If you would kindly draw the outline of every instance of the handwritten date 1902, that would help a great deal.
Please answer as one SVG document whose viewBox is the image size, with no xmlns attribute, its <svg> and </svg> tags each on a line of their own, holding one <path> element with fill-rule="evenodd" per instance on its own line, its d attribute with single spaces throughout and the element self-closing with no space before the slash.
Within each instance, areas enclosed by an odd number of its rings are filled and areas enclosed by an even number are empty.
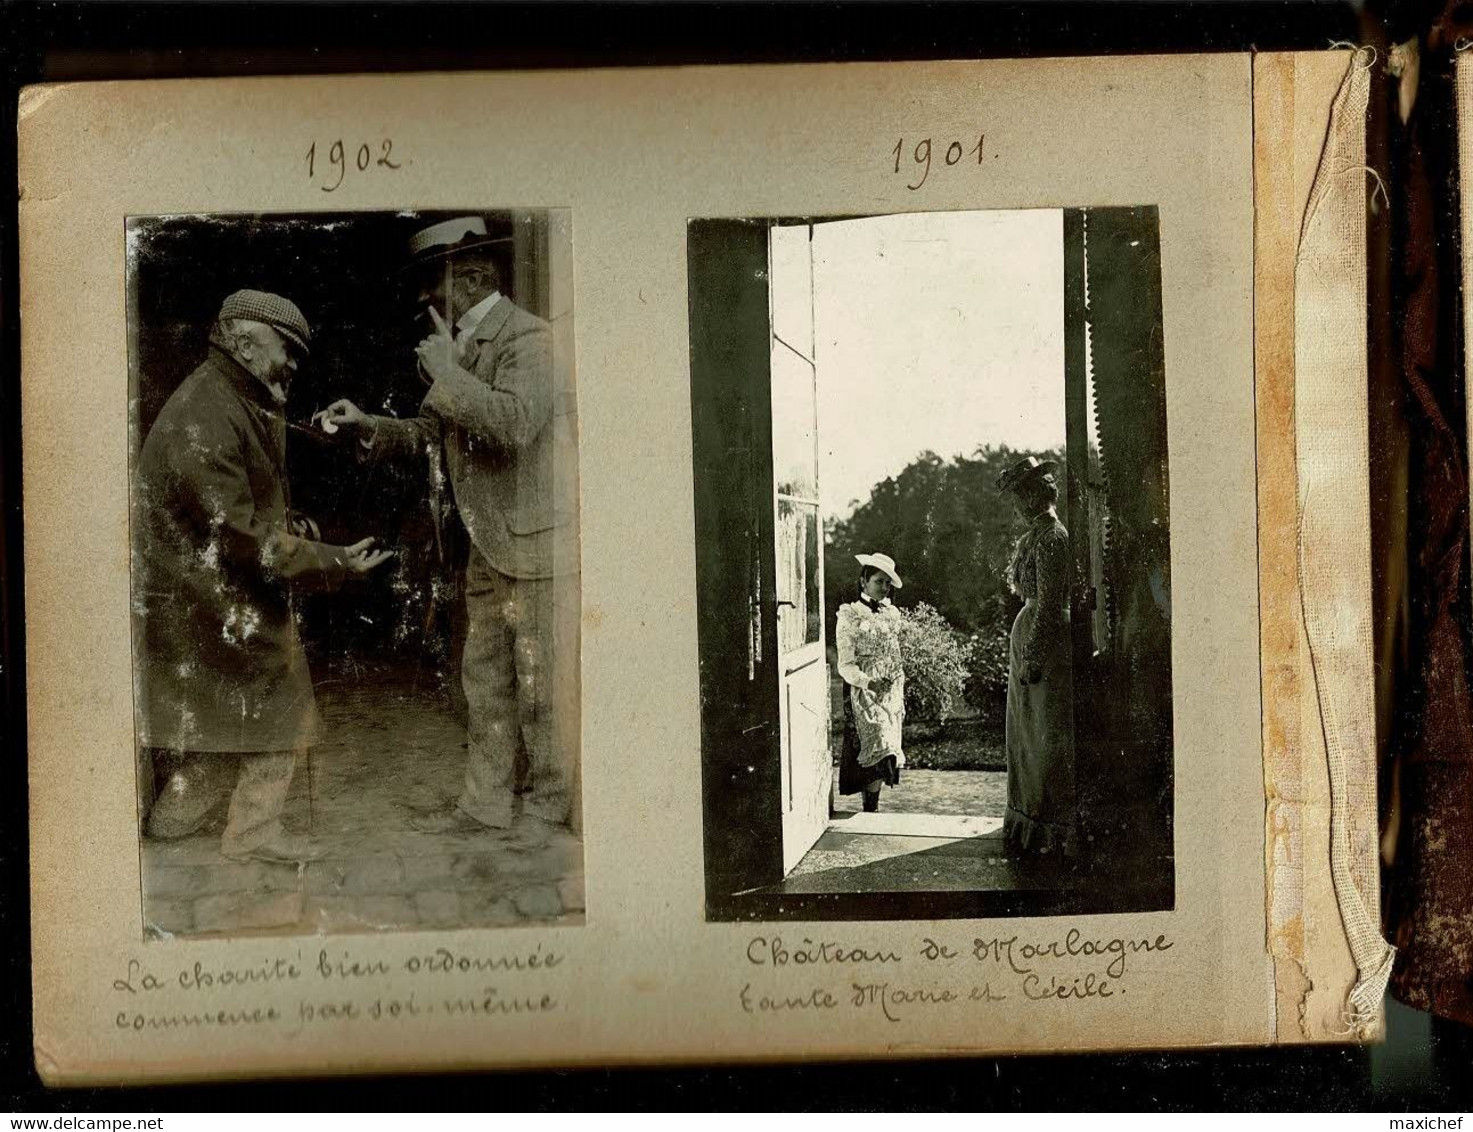
<svg viewBox="0 0 1473 1132">
<path fill-rule="evenodd" d="M 374 168 L 399 170 L 402 164 L 394 158 L 392 139 L 384 138 L 377 141 L 377 147 L 364 141 L 354 151 L 340 139 L 334 141 L 328 149 L 325 162 L 319 153 L 317 141 L 312 143 L 305 155 L 309 181 L 321 181 L 319 188 L 324 192 L 333 192 L 340 188 L 351 169 L 363 174 Z M 317 167 L 319 162 L 324 166 L 320 171 Z"/>
<path fill-rule="evenodd" d="M 963 163 L 963 159 L 975 157 L 977 165 L 982 165 L 985 152 L 985 134 L 979 134 L 976 144 L 966 148 L 970 141 L 951 140 L 942 151 L 940 142 L 933 143 L 933 139 L 928 137 L 917 142 L 909 152 L 910 161 L 906 168 L 907 174 L 918 173 L 918 179 L 913 183 L 907 183 L 907 189 L 914 191 L 924 186 L 932 168 L 933 153 L 939 153 L 946 166 L 951 167 Z M 896 175 L 902 174 L 903 159 L 907 151 L 907 139 L 901 137 L 892 151 L 894 160 L 893 171 Z M 910 170 L 909 165 L 913 165 L 916 170 Z"/>
</svg>

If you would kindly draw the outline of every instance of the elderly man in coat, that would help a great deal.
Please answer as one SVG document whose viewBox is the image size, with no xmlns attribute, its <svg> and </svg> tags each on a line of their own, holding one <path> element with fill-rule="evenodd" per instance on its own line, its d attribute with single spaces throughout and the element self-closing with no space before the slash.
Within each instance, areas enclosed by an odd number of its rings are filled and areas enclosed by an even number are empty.
<svg viewBox="0 0 1473 1132">
<path fill-rule="evenodd" d="M 574 822 L 578 705 L 578 578 L 576 412 L 570 372 L 554 362 L 550 326 L 502 295 L 500 273 L 489 250 L 493 243 L 483 218 L 467 217 L 430 226 L 412 237 L 410 251 L 421 307 L 427 307 L 436 329 L 418 347 L 421 376 L 431 384 L 415 419 L 364 415 L 350 400 L 337 400 L 326 410 L 325 425 L 357 438 L 367 458 L 427 460 L 433 487 L 443 459 L 456 506 L 471 542 L 465 585 L 466 632 L 461 671 L 470 723 L 467 766 L 459 798 L 444 809 L 410 818 L 421 832 L 451 832 L 518 826 L 534 842 Z M 525 778 L 517 771 L 525 753 Z"/>
<path fill-rule="evenodd" d="M 367 539 L 345 547 L 302 538 L 305 525 L 289 523 L 283 409 L 292 376 L 309 349 L 310 330 L 298 307 L 280 296 L 246 289 L 226 297 L 211 332 L 208 357 L 169 397 L 145 440 L 136 471 L 134 603 L 139 633 L 139 728 L 143 743 L 164 766 L 168 778 L 147 816 L 146 833 L 154 838 L 179 838 L 203 830 L 229 802 L 220 851 L 229 858 L 291 863 L 316 855 L 306 838 L 286 832 L 281 817 L 298 754 L 312 743 L 319 723 L 307 661 L 297 632 L 290 591 L 299 587 L 330 588 L 387 560 Z"/>
</svg>

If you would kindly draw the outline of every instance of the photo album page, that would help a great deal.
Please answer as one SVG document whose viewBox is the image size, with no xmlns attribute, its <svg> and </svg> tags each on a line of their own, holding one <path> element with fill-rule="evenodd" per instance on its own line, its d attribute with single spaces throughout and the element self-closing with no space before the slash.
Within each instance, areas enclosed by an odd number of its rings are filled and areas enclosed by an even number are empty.
<svg viewBox="0 0 1473 1132">
<path fill-rule="evenodd" d="M 1365 259 L 1365 62 L 1354 52 L 1302 54 L 86 83 L 28 88 L 19 109 L 26 611 L 35 1063 L 50 1085 L 425 1070 L 1257 1045 L 1373 1038 L 1390 954 L 1377 933 L 1364 372 Z"/>
</svg>

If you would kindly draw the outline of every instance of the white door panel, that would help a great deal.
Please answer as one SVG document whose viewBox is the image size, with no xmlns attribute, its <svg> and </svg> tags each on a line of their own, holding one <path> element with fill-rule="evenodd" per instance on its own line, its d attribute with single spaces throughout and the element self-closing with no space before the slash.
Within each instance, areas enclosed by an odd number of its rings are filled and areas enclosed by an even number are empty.
<svg viewBox="0 0 1473 1132">
<path fill-rule="evenodd" d="M 769 247 L 774 536 L 777 623 L 783 842 L 784 873 L 792 869 L 822 833 L 828 822 L 833 770 L 829 746 L 829 690 L 825 638 L 822 566 L 823 518 L 818 498 L 817 392 L 813 334 L 812 243 L 809 225 L 772 228 Z"/>
</svg>

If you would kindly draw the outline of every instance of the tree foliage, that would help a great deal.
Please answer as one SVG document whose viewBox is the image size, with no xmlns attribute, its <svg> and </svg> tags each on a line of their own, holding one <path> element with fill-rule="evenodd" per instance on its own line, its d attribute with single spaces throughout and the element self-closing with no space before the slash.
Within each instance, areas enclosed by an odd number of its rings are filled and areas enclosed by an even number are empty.
<svg viewBox="0 0 1473 1132">
<path fill-rule="evenodd" d="M 884 480 L 844 519 L 829 522 L 825 545 L 826 612 L 830 625 L 840 603 L 854 599 L 859 569 L 853 555 L 870 551 L 893 556 L 905 586 L 891 596 L 901 609 L 930 606 L 965 641 L 967 674 L 962 693 L 985 717 L 996 715 L 999 723 L 1007 678 L 1007 636 L 1020 604 L 1007 585 L 1006 573 L 1014 544 L 1025 528 L 996 482 L 1004 470 L 1027 455 L 1063 460 L 1059 451 L 1030 452 L 985 445 L 970 455 L 944 460 L 932 451 L 923 452 L 897 475 Z"/>
</svg>

